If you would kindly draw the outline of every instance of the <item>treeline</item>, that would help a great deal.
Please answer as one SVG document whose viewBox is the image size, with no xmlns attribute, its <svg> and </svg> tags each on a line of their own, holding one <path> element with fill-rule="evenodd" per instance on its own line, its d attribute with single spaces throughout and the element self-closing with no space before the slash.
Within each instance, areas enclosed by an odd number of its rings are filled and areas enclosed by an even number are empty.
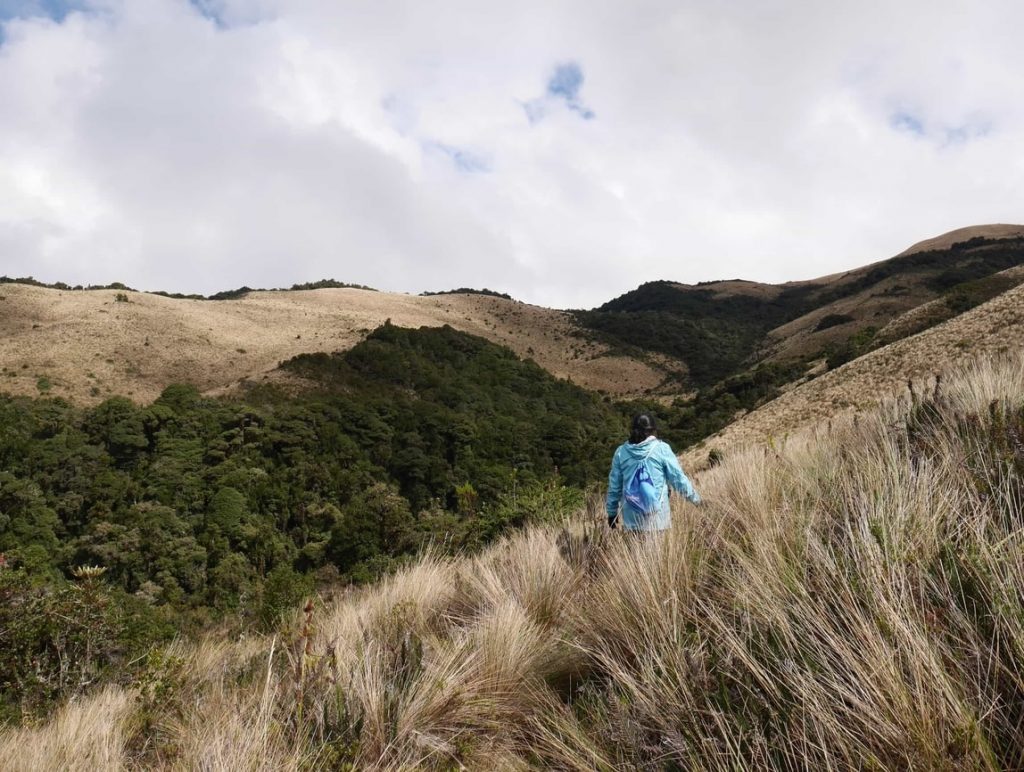
<svg viewBox="0 0 1024 772">
<path fill-rule="evenodd" d="M 334 279 L 324 279 L 318 281 L 294 284 L 288 288 L 256 289 L 246 286 L 214 293 L 208 296 L 194 293 L 187 294 L 162 291 L 146 291 L 146 293 L 174 299 L 209 300 L 215 301 L 239 299 L 254 291 L 267 291 L 271 292 L 311 290 L 329 288 L 346 288 L 377 291 L 375 288 L 360 284 L 341 282 Z M 0 284 L 22 284 L 45 288 L 69 291 L 100 290 L 116 290 L 138 292 L 138 291 L 120 282 L 115 282 L 103 285 L 70 285 L 63 282 L 45 283 L 30 277 L 16 277 L 0 276 Z"/>
<path fill-rule="evenodd" d="M 240 624 L 268 624 L 316 584 L 369 580 L 429 542 L 450 550 L 473 549 L 529 519 L 553 516 L 579 504 L 583 486 L 604 476 L 610 452 L 624 431 L 621 417 L 598 397 L 553 376 L 505 349 L 449 328 L 410 330 L 385 325 L 345 354 L 299 356 L 282 366 L 307 381 L 310 389 L 297 397 L 267 386 L 254 389 L 241 400 L 209 399 L 185 384 L 168 387 L 154 403 L 142 407 L 118 396 L 87 410 L 57 399 L 0 397 L 0 557 L 5 572 L 19 571 L 29 585 L 53 589 L 7 596 L 8 605 L 74 597 L 59 589 L 84 565 L 104 568 L 103 582 L 123 599 L 107 604 L 128 609 L 122 644 L 155 638 L 168 629 L 190 629 L 228 618 Z M 23 688 L 9 672 L 14 666 L 0 657 L 0 693 L 10 701 Z M 54 647 L 50 638 L 22 646 L 27 661 Z"/>
<path fill-rule="evenodd" d="M 455 289 L 439 291 L 423 291 L 420 296 L 433 296 L 453 294 L 474 294 L 500 298 L 508 300 L 513 300 L 511 295 L 488 289 L 489 288 L 477 289 L 465 287 Z"/>
<path fill-rule="evenodd" d="M 132 288 L 120 282 L 115 282 L 103 285 L 70 285 L 63 282 L 47 283 L 39 281 L 30 276 L 28 277 L 10 277 L 3 274 L 0 278 L 0 284 L 21 284 L 51 289 L 80 291 L 85 290 L 111 290 L 134 291 Z"/>
<path fill-rule="evenodd" d="M 646 283 L 594 310 L 575 312 L 576 320 L 596 338 L 617 351 L 641 357 L 644 352 L 656 352 L 684 361 L 688 367 L 687 379 L 695 386 L 707 388 L 743 369 L 744 364 L 755 351 L 768 331 L 804 313 L 812 307 L 810 297 L 820 286 L 807 284 L 784 289 L 776 296 L 760 296 L 736 294 L 724 301 L 717 290 L 701 287 L 691 288 L 664 281 Z"/>
<path fill-rule="evenodd" d="M 781 388 L 804 375 L 809 363 L 807 359 L 784 363 L 764 363 L 752 369 L 725 379 L 711 386 L 699 390 L 690 397 L 676 399 L 669 405 L 647 400 L 637 400 L 620 404 L 624 413 L 649 412 L 659 419 L 659 435 L 679 451 L 697 443 L 724 428 L 742 414 L 755 409 L 781 394 Z"/>
</svg>

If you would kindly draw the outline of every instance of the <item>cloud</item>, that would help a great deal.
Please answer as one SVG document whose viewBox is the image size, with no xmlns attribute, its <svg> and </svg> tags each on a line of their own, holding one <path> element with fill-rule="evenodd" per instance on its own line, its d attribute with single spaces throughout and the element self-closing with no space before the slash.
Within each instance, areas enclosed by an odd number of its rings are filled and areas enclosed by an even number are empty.
<svg viewBox="0 0 1024 772">
<path fill-rule="evenodd" d="M 209 292 L 239 285 L 280 286 L 326 276 L 398 291 L 484 285 L 532 302 L 567 307 L 594 306 L 649 279 L 702 280 L 736 276 L 773 281 L 814 277 L 893 255 L 915 241 L 969 223 L 1021 220 L 1024 191 L 1024 54 L 1017 39 L 1024 8 L 1007 0 L 980 5 L 958 0 L 939 7 L 917 0 L 895 6 L 876 0 L 840 8 L 793 0 L 741 4 L 528 0 L 500 11 L 462 0 L 413 5 L 395 0 L 85 0 L 69 3 L 0 1 L 0 272 L 82 283 L 120 281 L 144 288 Z"/>
</svg>

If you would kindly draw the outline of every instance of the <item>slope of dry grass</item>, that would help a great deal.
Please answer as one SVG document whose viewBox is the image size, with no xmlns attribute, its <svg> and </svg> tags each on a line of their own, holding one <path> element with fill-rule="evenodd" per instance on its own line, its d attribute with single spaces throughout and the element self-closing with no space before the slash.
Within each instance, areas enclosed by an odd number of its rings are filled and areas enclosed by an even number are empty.
<svg viewBox="0 0 1024 772">
<path fill-rule="evenodd" d="M 928 378 L 940 371 L 983 355 L 1020 350 L 1024 332 L 1024 290 L 1024 286 L 1013 289 L 974 309 L 917 335 L 894 342 L 788 391 L 762 407 L 746 415 L 689 451 L 685 457 L 694 466 L 706 461 L 708 449 L 713 447 L 727 453 L 749 444 L 760 445 L 811 425 L 821 426 L 839 414 L 868 410 L 896 391 L 905 390 L 908 381 Z"/>
<path fill-rule="evenodd" d="M 155 399 L 170 382 L 191 382 L 206 392 L 229 389 L 243 379 L 261 380 L 281 361 L 301 353 L 348 349 L 389 318 L 395 325 L 411 327 L 447 325 L 509 347 L 524 357 L 530 357 L 558 377 L 567 377 L 585 387 L 625 397 L 658 386 L 665 378 L 662 370 L 629 357 L 609 355 L 606 348 L 579 337 L 569 314 L 500 298 L 470 294 L 423 297 L 349 289 L 328 289 L 294 292 L 253 292 L 241 300 L 207 301 L 173 299 L 150 294 L 104 290 L 63 291 L 9 283 L 0 288 L 0 390 L 17 394 L 38 394 L 40 378 L 47 379 L 51 393 L 91 404 L 117 393 L 144 403 Z M 115 301 L 121 293 L 129 302 Z"/>
<path fill-rule="evenodd" d="M 945 249 L 950 248 L 954 243 L 962 242 L 975 238 L 997 239 L 1008 238 L 1024 235 L 1024 226 L 1017 224 L 988 224 L 959 228 L 945 233 L 916 243 L 902 252 L 898 256 L 908 255 L 923 251 Z"/>
<path fill-rule="evenodd" d="M 905 315 L 908 311 L 930 302 L 935 294 L 917 283 L 910 282 L 903 276 L 897 275 L 855 294 L 824 305 L 773 330 L 767 335 L 760 358 L 771 361 L 786 361 L 823 351 L 830 345 L 844 340 L 859 329 Z M 821 321 L 831 315 L 839 315 L 851 319 L 846 323 L 818 329 Z M 898 287 L 902 288 L 896 295 L 891 291 Z"/>
<path fill-rule="evenodd" d="M 951 312 L 948 306 L 948 298 L 941 297 L 915 307 L 894 319 L 879 330 L 872 342 L 875 346 L 887 344 L 903 338 L 941 322 L 949 317 Z M 1024 266 L 1016 266 L 992 275 L 992 279 L 1004 279 L 1008 282 L 1024 282 Z"/>
<path fill-rule="evenodd" d="M 937 292 L 927 285 L 927 280 L 933 276 L 934 272 L 909 270 L 899 272 L 857 293 L 819 306 L 808 313 L 771 331 L 764 342 L 759 358 L 780 361 L 816 353 L 835 343 L 842 342 L 853 333 L 867 326 L 882 327 L 901 317 L 911 315 L 914 310 L 933 301 Z M 954 244 L 974 238 L 1001 239 L 1024 235 L 1023 225 L 989 224 L 957 229 L 917 243 L 895 257 L 901 257 L 923 251 L 950 249 Z M 779 286 L 817 285 L 828 292 L 859 280 L 886 261 L 880 261 L 849 271 L 819 278 L 811 281 Z M 828 315 L 839 315 L 851 318 L 849 322 L 819 330 L 819 323 Z"/>
<path fill-rule="evenodd" d="M 129 768 L 278 769 L 661 769 L 1006 769 L 1024 765 L 1024 563 L 1021 559 L 1021 444 L 1024 433 L 1024 356 L 1011 357 L 967 366 L 926 396 L 891 401 L 857 421 L 836 421 L 830 434 L 801 433 L 767 451 L 750 448 L 697 478 L 709 505 L 676 509 L 674 528 L 661 538 L 626 538 L 603 528 L 599 501 L 567 526 L 529 529 L 474 558 L 444 561 L 430 556 L 378 585 L 320 605 L 293 620 L 290 633 L 236 643 L 213 640 L 178 649 L 160 678 L 174 687 L 157 703 L 112 689 L 71 704 L 46 726 L 0 734 L 0 757 L 9 769 L 59 769 L 79 745 L 94 770 Z"/>
</svg>

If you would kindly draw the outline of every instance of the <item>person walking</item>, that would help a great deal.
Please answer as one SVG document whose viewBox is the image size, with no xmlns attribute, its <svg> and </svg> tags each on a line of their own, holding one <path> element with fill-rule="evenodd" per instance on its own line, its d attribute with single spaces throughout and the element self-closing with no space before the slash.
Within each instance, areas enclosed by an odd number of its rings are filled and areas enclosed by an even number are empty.
<svg viewBox="0 0 1024 772">
<path fill-rule="evenodd" d="M 609 477 L 606 504 L 609 527 L 615 529 L 621 507 L 621 520 L 623 529 L 629 531 L 661 531 L 670 527 L 669 487 L 694 504 L 700 504 L 702 499 L 682 469 L 676 456 L 669 444 L 657 438 L 657 427 L 653 416 L 641 413 L 633 418 L 629 440 L 618 447 L 613 456 Z"/>
</svg>

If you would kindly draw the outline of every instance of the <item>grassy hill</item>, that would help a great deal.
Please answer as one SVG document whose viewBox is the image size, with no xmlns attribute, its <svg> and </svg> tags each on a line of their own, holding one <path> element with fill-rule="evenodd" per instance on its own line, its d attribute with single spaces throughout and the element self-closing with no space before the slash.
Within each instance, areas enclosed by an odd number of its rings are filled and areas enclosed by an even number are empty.
<svg viewBox="0 0 1024 772">
<path fill-rule="evenodd" d="M 890 327 L 886 342 L 927 328 L 984 302 L 1018 283 L 1018 275 L 1012 272 L 994 276 L 1024 263 L 1024 226 L 981 226 L 952 232 L 968 238 L 954 242 L 949 235 L 933 239 L 894 258 L 848 272 L 810 281 L 771 285 L 735 280 L 686 285 L 665 281 L 648 283 L 591 311 L 577 312 L 577 320 L 600 341 L 639 357 L 644 350 L 656 351 L 687 363 L 690 384 L 705 388 L 763 362 L 784 365 L 828 357 L 836 366 L 869 350 L 880 330 L 917 307 L 941 299 L 942 305 L 935 313 L 919 317 L 917 326 Z"/>
<path fill-rule="evenodd" d="M 131 684 L 110 686 L 66 705 L 50 722 L 0 733 L 0 755 L 9 769 L 228 768 L 321 769 L 644 769 L 665 768 L 1012 769 L 1024 766 L 1024 623 L 1024 580 L 1019 553 L 1020 437 L 1024 432 L 1024 360 L 1017 351 L 1012 358 L 975 364 L 944 377 L 941 388 L 888 404 L 857 422 L 839 420 L 828 435 L 799 434 L 773 448 L 739 454 L 696 479 L 708 506 L 675 510 L 675 528 L 658 540 L 625 539 L 603 529 L 600 510 L 584 509 L 573 522 L 518 532 L 474 559 L 426 557 L 375 587 L 311 602 L 271 635 L 176 644 L 152 661 L 146 676 Z"/>
<path fill-rule="evenodd" d="M 895 393 L 908 391 L 908 382 L 916 383 L 917 390 L 925 389 L 938 372 L 981 356 L 996 356 L 1019 351 L 1024 331 L 1024 286 L 1015 286 L 981 305 L 944 321 L 939 320 L 923 331 L 909 334 L 812 379 L 797 379 L 771 400 L 740 416 L 712 436 L 708 436 L 686 455 L 691 464 L 704 464 L 711 447 L 721 452 L 751 444 L 762 445 L 809 426 L 827 429 L 830 420 L 842 414 L 869 411 L 882 399 Z"/>
<path fill-rule="evenodd" d="M 387 320 L 400 327 L 449 326 L 513 349 L 520 357 L 532 359 L 554 375 L 615 396 L 638 394 L 661 385 L 667 376 L 662 366 L 610 351 L 608 347 L 580 336 L 579 329 L 569 314 L 480 293 L 420 297 L 351 288 L 333 287 L 291 291 L 250 291 L 237 298 L 217 301 L 169 297 L 126 290 L 61 290 L 22 284 L 0 284 L 0 392 L 32 396 L 44 393 L 92 405 L 114 395 L 127 396 L 140 404 L 151 402 L 171 383 L 191 382 L 204 393 L 217 394 L 237 389 L 242 382 L 273 380 L 278 363 L 303 353 L 348 350 Z"/>
<path fill-rule="evenodd" d="M 834 367 L 880 345 L 938 324 L 1016 285 L 1021 275 L 1012 270 L 1024 261 L 1024 226 L 994 225 L 962 229 L 925 241 L 897 257 L 851 271 L 809 281 L 772 285 L 736 280 L 690 286 L 667 281 L 648 283 L 591 311 L 565 312 L 520 303 L 489 290 L 467 289 L 415 297 L 349 286 L 334 280 L 294 286 L 291 290 L 259 291 L 245 288 L 218 294 L 218 300 L 135 292 L 122 285 L 90 290 L 22 283 L 0 283 L 0 391 L 23 395 L 50 394 L 93 405 L 114 394 L 144 403 L 154 400 L 169 383 L 190 382 L 209 395 L 226 393 L 255 382 L 280 378 L 276 364 L 299 354 L 349 349 L 386 320 L 405 327 L 448 325 L 508 347 L 560 377 L 615 398 L 670 398 L 715 386 L 760 364 L 778 366 L 775 387 L 784 386 L 796 366 L 827 359 Z"/>
</svg>

